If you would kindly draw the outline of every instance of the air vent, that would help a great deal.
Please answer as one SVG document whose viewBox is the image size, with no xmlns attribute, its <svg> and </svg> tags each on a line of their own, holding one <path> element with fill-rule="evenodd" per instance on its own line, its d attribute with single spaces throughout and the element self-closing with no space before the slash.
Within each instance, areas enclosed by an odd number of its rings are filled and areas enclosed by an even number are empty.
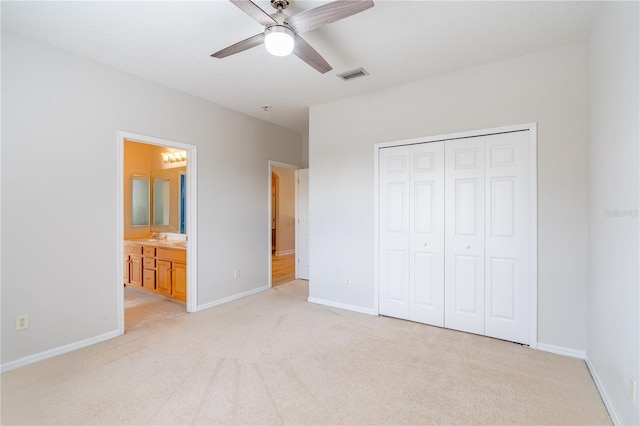
<svg viewBox="0 0 640 426">
<path fill-rule="evenodd" d="M 344 72 L 338 75 L 342 80 L 346 81 L 360 77 L 366 76 L 369 75 L 363 68 L 360 68 L 356 69 Z"/>
</svg>

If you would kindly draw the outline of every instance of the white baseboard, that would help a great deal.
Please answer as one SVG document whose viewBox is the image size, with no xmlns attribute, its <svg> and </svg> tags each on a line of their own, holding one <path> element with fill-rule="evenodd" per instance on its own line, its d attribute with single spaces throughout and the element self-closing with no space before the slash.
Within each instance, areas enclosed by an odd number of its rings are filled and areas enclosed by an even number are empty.
<svg viewBox="0 0 640 426">
<path fill-rule="evenodd" d="M 288 249 L 290 250 L 285 250 L 279 251 L 274 254 L 277 256 L 282 256 L 291 255 L 295 254 L 295 249 Z"/>
<path fill-rule="evenodd" d="M 216 300 L 197 306 L 196 312 L 202 310 L 206 309 L 226 303 L 245 297 L 267 290 L 271 288 L 268 284 L 265 286 L 261 287 L 240 293 L 224 298 Z"/>
<path fill-rule="evenodd" d="M 538 342 L 537 349 L 540 350 L 565 356 L 567 356 L 584 360 L 586 357 L 586 352 L 569 348 L 552 345 Z"/>
<path fill-rule="evenodd" d="M 0 370 L 2 373 L 57 356 L 105 341 L 117 337 L 121 335 L 119 331 L 115 330 L 101 335 L 96 336 L 77 342 L 69 344 L 31 355 L 21 358 L 17 360 L 8 362 L 1 365 Z"/>
<path fill-rule="evenodd" d="M 620 420 L 601 381 L 593 364 L 588 355 L 586 355 L 585 359 L 587 367 L 588 368 L 602 399 L 614 425 L 621 425 L 623 424 Z"/>
<path fill-rule="evenodd" d="M 339 303 L 311 297 L 309 297 L 307 302 L 323 305 L 356 312 L 371 315 L 379 315 L 371 308 L 366 308 L 358 306 Z"/>
</svg>

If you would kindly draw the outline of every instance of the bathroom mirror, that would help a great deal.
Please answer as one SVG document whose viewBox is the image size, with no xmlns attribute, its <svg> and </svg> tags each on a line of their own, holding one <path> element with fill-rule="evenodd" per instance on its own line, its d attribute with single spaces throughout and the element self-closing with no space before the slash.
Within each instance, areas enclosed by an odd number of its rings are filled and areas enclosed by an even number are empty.
<svg viewBox="0 0 640 426">
<path fill-rule="evenodd" d="M 185 199 L 186 183 L 184 179 L 186 172 L 186 166 L 180 167 L 152 170 L 150 174 L 152 183 L 151 222 L 151 231 L 159 233 L 167 232 L 174 233 L 186 233 L 185 212 Z"/>
<path fill-rule="evenodd" d="M 170 219 L 171 187 L 169 178 L 165 177 L 153 177 L 153 226 L 170 226 Z"/>
<path fill-rule="evenodd" d="M 145 176 L 139 176 L 133 175 L 131 179 L 132 191 L 132 227 L 143 226 L 150 226 L 150 189 L 149 178 Z"/>
</svg>

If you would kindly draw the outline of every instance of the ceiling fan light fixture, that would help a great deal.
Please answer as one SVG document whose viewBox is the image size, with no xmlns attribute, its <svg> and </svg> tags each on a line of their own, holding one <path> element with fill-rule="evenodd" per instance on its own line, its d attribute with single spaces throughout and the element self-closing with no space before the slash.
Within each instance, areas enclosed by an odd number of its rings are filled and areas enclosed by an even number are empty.
<svg viewBox="0 0 640 426">
<path fill-rule="evenodd" d="M 264 43 L 266 48 L 269 53 L 275 56 L 286 56 L 292 53 L 294 46 L 294 42 L 293 31 L 289 28 L 283 25 L 273 25 L 265 29 L 265 36 Z"/>
</svg>

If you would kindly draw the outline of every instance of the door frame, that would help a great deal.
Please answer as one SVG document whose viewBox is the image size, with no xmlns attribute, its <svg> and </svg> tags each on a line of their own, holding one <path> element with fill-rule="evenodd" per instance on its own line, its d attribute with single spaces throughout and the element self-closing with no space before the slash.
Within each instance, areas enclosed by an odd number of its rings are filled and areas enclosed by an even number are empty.
<svg viewBox="0 0 640 426">
<path fill-rule="evenodd" d="M 300 278 L 300 251 L 302 247 L 306 246 L 306 260 L 308 261 L 309 254 L 308 239 L 306 244 L 301 243 L 304 239 L 302 234 L 300 220 L 301 216 L 300 211 L 301 200 L 300 193 L 300 171 L 307 170 L 307 198 L 306 202 L 307 206 L 306 208 L 307 222 L 309 218 L 308 198 L 309 200 L 309 187 L 308 189 L 309 181 L 309 167 L 303 167 L 297 170 L 296 169 L 295 190 L 295 279 L 300 279 L 309 281 L 310 277 L 308 271 L 305 278 Z"/>
<path fill-rule="evenodd" d="M 118 330 L 120 335 L 124 334 L 124 289 L 122 278 L 124 271 L 123 259 L 124 223 L 124 147 L 125 139 L 135 142 L 183 150 L 187 152 L 186 179 L 187 191 L 186 195 L 187 221 L 186 227 L 187 241 L 186 247 L 187 253 L 187 289 L 186 312 L 196 312 L 198 307 L 197 302 L 197 174 L 197 146 L 165 139 L 123 131 L 117 131 L 117 163 L 116 192 L 117 220 L 116 227 L 117 277 L 117 312 Z"/>
<path fill-rule="evenodd" d="M 379 207 L 379 157 L 380 149 L 391 147 L 474 137 L 521 131 L 529 131 L 530 181 L 530 256 L 529 260 L 531 265 L 530 312 L 529 324 L 530 336 L 529 346 L 534 349 L 538 348 L 537 335 L 538 309 L 537 297 L 538 291 L 537 237 L 538 239 L 537 220 L 537 122 L 530 122 L 521 124 L 431 136 L 378 143 L 374 145 L 374 281 L 373 310 L 375 315 L 379 315 L 379 290 L 380 286 L 379 267 Z"/>
<path fill-rule="evenodd" d="M 268 188 L 267 195 L 268 193 L 268 203 L 267 207 L 268 211 L 268 218 L 267 222 L 268 236 L 267 240 L 268 250 L 268 285 L 270 289 L 272 286 L 272 245 L 271 240 L 272 230 L 271 225 L 272 227 L 272 179 L 273 167 L 285 168 L 289 169 L 298 170 L 302 167 L 298 165 L 287 163 L 272 160 L 268 160 L 268 172 L 267 176 Z M 296 243 L 296 253 L 295 255 L 297 259 L 297 240 Z M 293 220 L 297 220 L 297 208 L 296 211 L 296 216 Z"/>
<path fill-rule="evenodd" d="M 271 177 L 272 181 L 271 192 L 272 195 L 271 200 L 271 215 L 270 219 L 272 228 L 271 241 L 271 249 L 273 254 L 277 253 L 279 239 L 278 236 L 278 227 L 279 211 L 277 203 L 279 199 L 279 176 L 272 170 Z M 273 205 L 274 201 L 277 205 Z"/>
</svg>

